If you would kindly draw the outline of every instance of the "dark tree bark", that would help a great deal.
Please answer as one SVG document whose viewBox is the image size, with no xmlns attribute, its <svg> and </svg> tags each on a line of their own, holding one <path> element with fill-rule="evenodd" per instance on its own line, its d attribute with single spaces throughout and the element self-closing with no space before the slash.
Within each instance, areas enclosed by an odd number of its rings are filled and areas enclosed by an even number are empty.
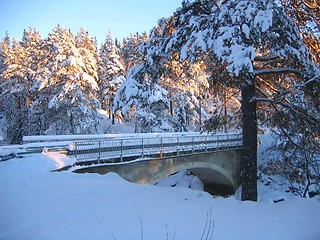
<svg viewBox="0 0 320 240">
<path fill-rule="evenodd" d="M 115 125 L 115 115 L 116 114 L 112 113 L 112 125 Z"/>
<path fill-rule="evenodd" d="M 256 111 L 255 88 L 255 78 L 253 74 L 248 74 L 243 77 L 243 85 L 241 89 L 242 93 L 242 100 L 241 104 L 242 112 L 243 145 L 242 156 L 242 162 L 241 181 L 242 189 L 241 200 L 244 201 L 246 200 L 257 201 L 257 118 Z"/>
</svg>

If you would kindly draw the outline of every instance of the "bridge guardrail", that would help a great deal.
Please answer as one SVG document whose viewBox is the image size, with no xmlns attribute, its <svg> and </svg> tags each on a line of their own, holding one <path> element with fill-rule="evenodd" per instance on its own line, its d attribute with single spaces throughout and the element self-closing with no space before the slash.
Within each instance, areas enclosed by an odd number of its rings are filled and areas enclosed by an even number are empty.
<svg viewBox="0 0 320 240">
<path fill-rule="evenodd" d="M 159 156 L 159 157 L 171 155 L 178 155 L 198 153 L 203 153 L 211 151 L 217 151 L 227 149 L 238 149 L 242 147 L 242 134 L 233 133 L 231 134 L 194 135 L 188 136 L 164 137 L 136 138 L 108 139 L 81 140 L 74 141 L 74 154 L 78 163 L 92 161 L 112 163 L 113 162 L 122 162 L 129 158 L 145 158 Z"/>
</svg>

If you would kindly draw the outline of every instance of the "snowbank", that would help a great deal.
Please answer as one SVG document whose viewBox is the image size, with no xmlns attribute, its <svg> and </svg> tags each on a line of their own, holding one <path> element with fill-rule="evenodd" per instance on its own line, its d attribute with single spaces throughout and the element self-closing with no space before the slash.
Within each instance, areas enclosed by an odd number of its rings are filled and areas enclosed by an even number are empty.
<svg viewBox="0 0 320 240">
<path fill-rule="evenodd" d="M 176 239 L 191 240 L 200 239 L 203 234 L 213 234 L 213 239 L 280 239 L 284 240 L 305 239 L 320 239 L 319 221 L 320 217 L 320 203 L 315 200 L 295 198 L 277 203 L 270 203 L 267 199 L 258 203 L 237 201 L 233 198 L 215 198 L 204 192 L 183 187 L 177 188 L 168 188 L 128 183 L 114 173 L 105 175 L 91 174 L 76 174 L 69 172 L 50 172 L 57 168 L 58 155 L 50 156 L 43 154 L 34 154 L 24 158 L 14 159 L 0 163 L 0 239 L 140 239 Z M 209 227 L 214 226 L 213 231 Z"/>
</svg>

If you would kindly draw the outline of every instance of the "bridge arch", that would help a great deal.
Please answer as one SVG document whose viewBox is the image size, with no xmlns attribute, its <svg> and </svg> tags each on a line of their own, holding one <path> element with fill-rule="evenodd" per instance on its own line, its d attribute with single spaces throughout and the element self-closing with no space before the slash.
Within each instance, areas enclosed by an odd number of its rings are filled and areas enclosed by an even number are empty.
<svg viewBox="0 0 320 240">
<path fill-rule="evenodd" d="M 130 182 L 154 184 L 176 172 L 183 170 L 188 170 L 198 177 L 203 182 L 205 187 L 205 191 L 215 195 L 221 192 L 225 192 L 228 194 L 232 194 L 238 186 L 241 166 L 241 150 L 227 150 L 215 152 L 171 157 L 159 158 L 147 160 L 129 162 L 125 164 L 109 164 L 101 166 L 89 167 L 76 170 L 76 172 L 94 172 L 102 174 L 105 174 L 109 172 L 117 172 L 121 177 Z"/>
<path fill-rule="evenodd" d="M 165 178 L 177 172 L 185 170 L 188 170 L 193 173 L 201 179 L 199 180 L 206 180 L 206 176 L 203 175 L 208 175 L 208 173 L 212 173 L 213 174 L 209 174 L 211 179 L 217 183 L 219 183 L 229 185 L 233 185 L 235 181 L 232 178 L 228 172 L 228 171 L 214 163 L 206 162 L 197 162 L 195 163 L 189 162 L 185 163 L 183 163 L 175 165 L 170 166 L 166 169 L 160 172 L 159 172 L 150 178 L 147 183 L 151 184 L 155 184 Z"/>
<path fill-rule="evenodd" d="M 210 168 L 191 168 L 185 169 L 183 168 L 179 171 L 183 171 L 187 170 L 188 171 L 195 176 L 199 178 L 202 183 L 203 183 L 204 191 L 208 192 L 213 195 L 226 196 L 234 194 L 236 187 L 231 183 L 227 177 L 221 174 L 221 172 L 214 170 Z M 172 175 L 178 172 L 176 172 L 172 171 L 171 175 Z M 169 174 L 168 177 L 170 176 Z M 218 181 L 216 180 L 219 179 Z"/>
<path fill-rule="evenodd" d="M 215 154 L 202 154 L 179 158 L 174 164 L 167 162 L 166 167 L 156 173 L 149 178 L 145 183 L 154 185 L 167 177 L 175 173 L 180 171 L 187 170 L 196 176 L 203 182 L 204 186 L 204 190 L 215 195 L 226 195 L 234 193 L 234 192 L 238 186 L 238 174 L 235 175 L 234 172 L 230 171 L 230 166 L 226 162 L 234 163 L 234 158 L 223 159 L 224 163 L 225 164 L 221 164 L 221 159 L 216 159 L 222 157 Z"/>
</svg>

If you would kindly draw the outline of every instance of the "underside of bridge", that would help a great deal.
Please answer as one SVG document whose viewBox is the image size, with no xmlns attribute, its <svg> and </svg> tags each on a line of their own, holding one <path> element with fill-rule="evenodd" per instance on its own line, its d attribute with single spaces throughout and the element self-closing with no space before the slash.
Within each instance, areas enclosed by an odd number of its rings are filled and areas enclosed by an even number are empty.
<svg viewBox="0 0 320 240">
<path fill-rule="evenodd" d="M 233 195 L 236 189 L 235 188 L 232 184 L 225 176 L 218 172 L 214 170 L 206 168 L 191 168 L 193 169 L 188 169 L 189 171 L 200 179 L 204 185 L 204 191 L 205 191 L 213 195 L 224 196 Z"/>
<path fill-rule="evenodd" d="M 74 172 L 83 173 L 87 172 L 105 174 L 109 172 L 114 172 L 118 174 L 127 181 L 144 184 L 154 184 L 175 173 L 184 170 L 188 170 L 196 176 L 203 182 L 205 191 L 213 195 L 220 195 L 224 196 L 233 194 L 238 186 L 241 162 L 241 151 L 237 150 L 231 151 L 223 151 L 205 154 L 200 154 L 167 158 L 162 158 L 137 161 L 119 164 L 110 164 L 102 166 L 92 166 L 79 169 Z"/>
</svg>

